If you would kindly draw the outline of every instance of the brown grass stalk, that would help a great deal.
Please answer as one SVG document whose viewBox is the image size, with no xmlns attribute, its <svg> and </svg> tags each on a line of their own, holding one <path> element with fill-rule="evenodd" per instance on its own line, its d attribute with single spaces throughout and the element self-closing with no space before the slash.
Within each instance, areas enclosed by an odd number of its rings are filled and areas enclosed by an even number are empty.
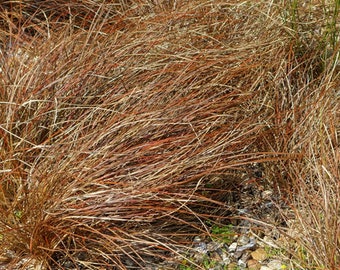
<svg viewBox="0 0 340 270">
<path fill-rule="evenodd" d="M 280 5 L 254 1 L 134 1 L 113 0 L 103 1 L 40 1 L 6 1 L 0 5 L 1 50 L 0 97 L 0 249 L 2 264 L 9 269 L 27 269 L 33 265 L 41 269 L 142 269 L 165 260 L 179 260 L 196 233 L 210 233 L 206 221 L 216 222 L 226 218 L 232 206 L 226 204 L 225 195 L 242 181 L 241 175 L 250 163 L 266 161 L 269 165 L 266 169 L 268 181 L 279 190 L 286 188 L 284 195 L 294 194 L 292 204 L 300 224 L 309 226 L 313 242 L 301 237 L 298 241 L 308 250 L 317 250 L 310 245 L 317 243 L 321 254 L 313 257 L 312 261 L 334 269 L 337 263 L 338 242 L 335 219 L 338 209 L 338 109 L 335 83 L 338 79 L 335 68 L 325 68 L 311 49 L 305 55 L 297 50 L 296 38 L 282 21 Z M 322 244 L 320 240 L 325 233 L 336 244 Z M 307 194 L 314 194 L 319 204 L 312 206 Z M 302 216 L 307 212 L 310 217 L 304 222 Z M 287 175 L 281 174 L 288 167 Z"/>
<path fill-rule="evenodd" d="M 202 186 L 214 175 L 220 175 L 226 179 L 238 168 L 253 161 L 251 146 L 265 125 L 257 122 L 258 108 L 251 106 L 261 84 L 265 82 L 265 74 L 276 62 L 272 62 L 278 41 L 274 27 L 272 36 L 263 32 L 262 39 L 257 35 L 261 20 L 249 22 L 238 19 L 239 14 L 246 14 L 251 11 L 245 6 L 202 3 L 198 5 L 182 2 L 165 5 L 154 5 L 147 2 L 87 1 L 79 7 L 77 0 L 69 4 L 46 1 L 36 10 L 39 1 L 8 3 L 1 7 L 9 11 L 3 15 L 3 40 L 1 86 L 1 221 L 1 251 L 8 266 L 24 269 L 23 257 L 34 264 L 54 269 L 71 267 L 93 269 L 104 267 L 120 269 L 141 268 L 150 263 L 173 258 L 180 248 L 195 231 L 208 232 L 204 220 L 222 216 L 221 212 L 208 210 L 220 208 L 225 202 L 201 195 Z M 238 181 L 236 175 L 218 188 L 228 190 L 228 183 Z"/>
</svg>

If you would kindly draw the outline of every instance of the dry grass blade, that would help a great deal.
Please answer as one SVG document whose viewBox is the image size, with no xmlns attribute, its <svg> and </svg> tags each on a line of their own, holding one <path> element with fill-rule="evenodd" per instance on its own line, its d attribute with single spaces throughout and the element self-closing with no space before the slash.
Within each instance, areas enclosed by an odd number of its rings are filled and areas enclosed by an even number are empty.
<svg viewBox="0 0 340 270">
<path fill-rule="evenodd" d="M 275 108 L 274 118 L 265 141 L 264 145 L 274 152 L 285 152 L 296 158 L 292 158 L 267 166 L 265 175 L 270 176 L 278 182 L 280 188 L 293 215 L 287 214 L 287 209 L 281 209 L 288 225 L 289 243 L 296 242 L 291 247 L 290 253 L 303 269 L 339 269 L 340 237 L 338 216 L 340 212 L 339 173 L 339 125 L 340 121 L 339 94 L 339 66 L 338 62 L 339 48 L 331 46 L 332 42 L 327 42 L 328 36 L 327 27 L 317 25 L 316 21 L 325 23 L 328 15 L 333 13 L 334 19 L 338 17 L 336 4 L 325 7 L 320 3 L 314 6 L 304 5 L 299 5 L 297 0 L 295 4 L 290 11 L 299 16 L 290 22 L 294 24 L 295 35 L 292 41 L 292 45 L 275 76 L 276 89 L 275 98 L 271 99 L 270 107 Z M 319 12 L 318 18 L 315 12 Z M 313 35 L 308 35 L 313 31 Z"/>
<path fill-rule="evenodd" d="M 75 267 L 81 269 L 115 268 L 120 269 L 138 269 L 174 256 L 193 233 L 207 231 L 205 220 L 215 218 L 228 209 L 223 200 L 223 190 L 238 179 L 236 175 L 227 180 L 235 170 L 254 160 L 250 149 L 264 125 L 257 122 L 258 108 L 251 106 L 259 85 L 264 82 L 266 70 L 270 69 L 275 46 L 279 40 L 272 36 L 257 37 L 257 27 L 262 21 L 240 23 L 237 16 L 251 12 L 248 7 L 201 2 L 198 6 L 183 2 L 169 5 L 155 5 L 139 2 L 108 1 L 101 4 L 88 0 L 76 11 L 77 1 L 72 2 L 70 6 L 61 0 L 58 5 L 51 1 L 39 2 L 39 10 L 34 9 L 38 2 L 13 3 L 9 1 L 6 8 L 16 12 L 2 19 L 6 22 L 2 60 L 0 117 L 1 149 L 1 251 L 12 265 L 24 269 L 22 258 L 51 269 Z M 225 179 L 219 196 L 210 198 L 203 194 L 204 185 L 217 175 Z M 235 45 L 243 39 L 237 35 L 242 32 L 249 40 L 247 46 Z M 19 20 L 12 20 L 22 14 L 27 17 Z M 250 35 L 259 39 L 252 42 Z M 258 55 L 260 47 L 265 49 Z"/>
<path fill-rule="evenodd" d="M 288 28 L 281 20 L 282 6 L 256 1 L 169 1 L 67 0 L 49 1 L 29 0 L 25 1 L 6 1 L 0 4 L 1 55 L 0 86 L 0 251 L 4 268 L 27 269 L 34 266 L 41 269 L 141 269 L 183 256 L 181 249 L 189 244 L 196 233 L 208 233 L 207 220 L 212 222 L 226 218 L 231 206 L 227 205 L 227 193 L 238 185 L 248 164 L 267 161 L 267 178 L 285 197 L 294 194 L 293 209 L 303 228 L 314 236 L 309 240 L 302 237 L 299 242 L 308 250 L 320 250 L 310 261 L 334 270 L 339 262 L 339 225 L 335 218 L 339 210 L 339 153 L 338 132 L 339 114 L 336 67 L 337 47 L 332 47 L 332 62 L 323 61 L 304 39 L 294 34 L 299 28 Z M 312 194 L 319 204 L 310 204 Z M 329 241 L 320 243 L 324 233 Z M 283 168 L 288 170 L 286 176 L 281 173 Z M 309 49 L 304 54 L 300 47 Z"/>
</svg>

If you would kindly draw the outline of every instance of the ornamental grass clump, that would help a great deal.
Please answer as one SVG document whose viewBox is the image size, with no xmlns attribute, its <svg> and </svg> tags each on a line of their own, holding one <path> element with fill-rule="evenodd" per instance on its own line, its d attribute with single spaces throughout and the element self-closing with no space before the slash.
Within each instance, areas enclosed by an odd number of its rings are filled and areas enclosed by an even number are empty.
<svg viewBox="0 0 340 270">
<path fill-rule="evenodd" d="M 281 30 L 271 23 L 265 25 L 266 32 L 262 28 L 268 16 L 262 12 L 265 5 L 257 4 L 252 6 L 222 3 L 174 1 L 166 4 L 154 4 L 149 1 L 80 1 L 59 1 L 8 1 L 2 4 L 1 23 L 0 127 L 0 249 L 2 265 L 8 269 L 115 269 L 141 269 L 163 261 L 182 258 L 181 247 L 190 245 L 192 235 L 209 232 L 205 220 L 212 221 L 226 217 L 229 210 L 225 195 L 242 180 L 238 173 L 245 165 L 265 157 L 254 153 L 255 144 L 266 125 L 259 115 L 268 111 L 263 102 L 255 104 L 261 93 L 260 89 L 270 85 L 269 71 L 278 67 L 276 58 L 285 52 L 278 47 L 283 41 Z M 218 187 L 214 182 L 217 177 Z"/>
<path fill-rule="evenodd" d="M 261 151 L 270 151 L 278 153 L 286 153 L 289 158 L 267 164 L 264 174 L 272 183 L 276 183 L 281 194 L 281 201 L 285 202 L 280 211 L 285 220 L 286 225 L 282 230 L 282 239 L 289 245 L 288 252 L 292 259 L 293 269 L 340 269 L 340 225 L 339 221 L 340 205 L 340 183 L 339 164 L 340 150 L 339 145 L 340 117 L 340 97 L 339 93 L 340 80 L 339 57 L 340 53 L 338 41 L 339 35 L 339 27 L 335 22 L 339 22 L 339 1 L 325 3 L 303 4 L 293 0 L 289 9 L 290 16 L 283 16 L 291 34 L 291 49 L 287 53 L 287 58 L 281 60 L 281 68 L 276 70 L 273 95 L 268 106 L 276 109 L 266 136 L 262 145 Z"/>
<path fill-rule="evenodd" d="M 261 185 L 274 190 L 275 201 L 285 220 L 280 223 L 281 239 L 285 240 L 295 268 L 308 269 L 339 269 L 339 103 L 339 88 L 338 3 L 325 7 L 326 2 L 314 1 L 315 5 L 293 1 L 276 3 L 261 1 L 199 1 L 47 0 L 9 1 L 0 3 L 0 269 L 146 269 L 167 262 L 180 262 L 190 248 L 194 235 L 208 234 L 214 226 L 223 227 L 230 214 L 239 214 L 230 197 L 241 185 L 262 180 Z M 248 167 L 254 163 L 261 164 L 261 177 L 249 178 Z"/>
</svg>

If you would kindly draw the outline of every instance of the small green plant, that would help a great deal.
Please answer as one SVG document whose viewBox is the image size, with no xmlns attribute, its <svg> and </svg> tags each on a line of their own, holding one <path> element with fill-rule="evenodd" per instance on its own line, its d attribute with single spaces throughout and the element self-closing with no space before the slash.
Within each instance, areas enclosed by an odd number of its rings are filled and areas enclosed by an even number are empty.
<svg viewBox="0 0 340 270">
<path fill-rule="evenodd" d="M 205 256 L 202 263 L 205 269 L 209 269 L 215 267 L 217 264 L 218 263 L 214 260 L 213 260 L 207 256 Z"/>
<path fill-rule="evenodd" d="M 298 8 L 298 2 L 297 0 L 293 0 L 291 3 L 290 11 L 291 21 L 291 26 L 293 30 L 297 33 L 298 31 L 298 23 L 299 19 Z"/>
<path fill-rule="evenodd" d="M 330 9 L 326 12 L 330 15 L 327 17 L 329 17 L 328 21 L 326 25 L 325 34 L 329 44 L 332 49 L 335 49 L 338 43 L 339 39 L 340 31 L 338 23 L 339 19 L 340 0 L 335 0 L 334 1 L 333 5 L 330 5 Z"/>
<path fill-rule="evenodd" d="M 22 218 L 23 212 L 20 210 L 15 210 L 14 213 L 15 217 L 19 220 Z"/>
<path fill-rule="evenodd" d="M 192 270 L 194 269 L 190 266 L 183 264 L 185 265 L 182 264 L 180 265 L 179 266 L 179 270 Z"/>
<path fill-rule="evenodd" d="M 276 248 L 268 246 L 265 246 L 264 249 L 266 252 L 269 258 L 270 257 L 275 257 L 283 255 L 285 252 L 285 250 L 281 248 Z"/>
<path fill-rule="evenodd" d="M 181 270 L 193 270 L 195 269 L 194 260 L 193 258 L 187 257 L 185 258 L 184 258 L 178 266 L 178 269 Z"/>
<path fill-rule="evenodd" d="M 196 266 L 191 263 L 190 260 L 191 259 L 182 261 L 182 264 L 178 266 L 178 269 L 181 270 L 189 270 L 204 269 L 209 270 L 207 269 L 212 269 L 218 265 L 218 261 L 212 259 L 208 256 L 204 256 L 202 261 L 199 264 L 199 266 Z M 228 269 L 228 266 L 224 265 L 222 269 Z M 232 270 L 240 270 L 238 269 L 240 268 L 236 267 Z M 218 266 L 221 267 L 223 266 Z"/>
<path fill-rule="evenodd" d="M 214 225 L 212 226 L 211 231 L 212 237 L 213 239 L 224 243 L 229 244 L 232 242 L 233 237 L 235 234 L 235 232 L 233 228 L 233 225 L 229 224 L 221 227 L 216 225 Z"/>
</svg>

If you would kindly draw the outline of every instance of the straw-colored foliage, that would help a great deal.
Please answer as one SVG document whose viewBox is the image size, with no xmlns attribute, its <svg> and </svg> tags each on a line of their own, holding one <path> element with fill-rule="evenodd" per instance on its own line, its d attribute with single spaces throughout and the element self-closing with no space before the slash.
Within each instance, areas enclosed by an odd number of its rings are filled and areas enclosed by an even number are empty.
<svg viewBox="0 0 340 270">
<path fill-rule="evenodd" d="M 24 1 L 3 1 L 0 5 L 0 221 L 0 250 L 2 263 L 9 269 L 28 269 L 33 265 L 42 269 L 141 269 L 152 263 L 179 258 L 181 246 L 189 246 L 194 234 L 209 232 L 205 220 L 215 221 L 228 218 L 229 208 L 225 195 L 240 184 L 248 164 L 255 162 L 264 164 L 264 178 L 289 204 L 303 234 L 297 234 L 296 240 L 308 255 L 296 259 L 307 266 L 335 269 L 339 266 L 340 226 L 338 217 L 340 208 L 339 165 L 339 47 L 335 41 L 338 33 L 338 4 L 321 1 L 305 4 L 294 1 L 193 1 L 63 0 L 51 1 L 28 0 Z"/>
</svg>

